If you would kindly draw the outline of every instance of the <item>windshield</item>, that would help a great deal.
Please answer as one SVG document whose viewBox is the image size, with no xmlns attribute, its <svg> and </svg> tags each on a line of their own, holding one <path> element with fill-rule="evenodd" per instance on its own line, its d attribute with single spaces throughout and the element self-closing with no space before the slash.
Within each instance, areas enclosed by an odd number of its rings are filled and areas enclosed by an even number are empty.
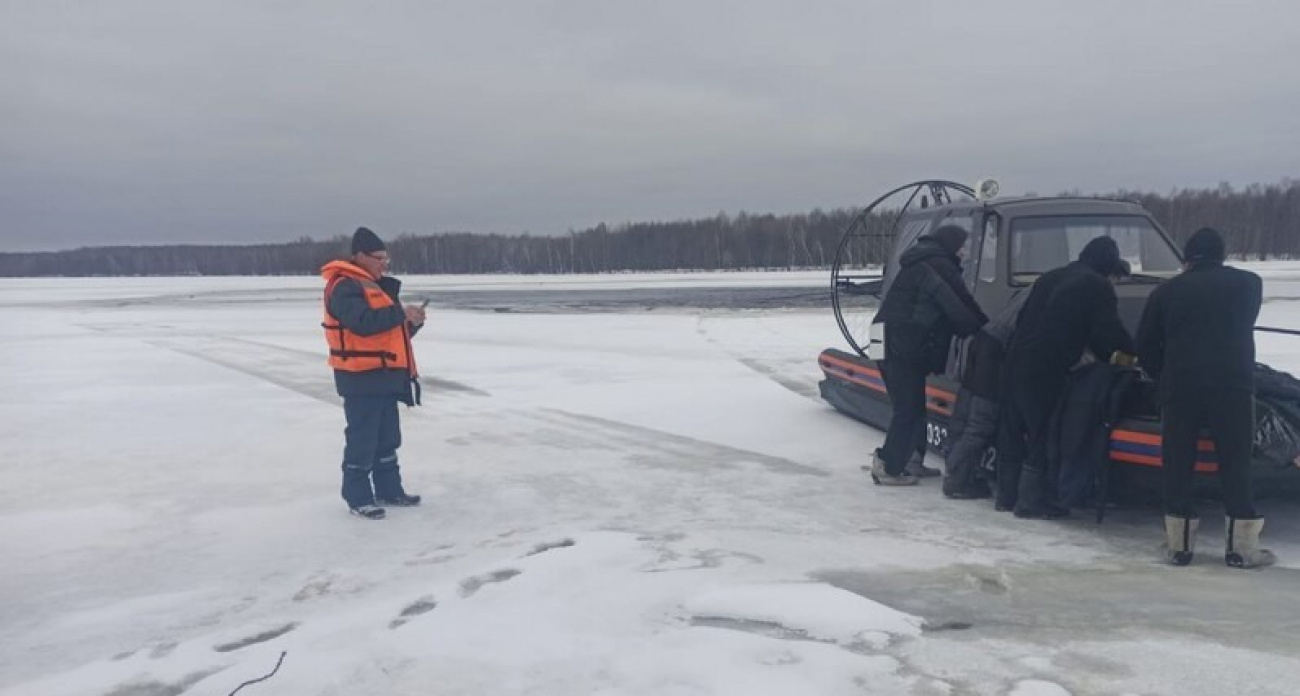
<svg viewBox="0 0 1300 696">
<path fill-rule="evenodd" d="M 1075 260 L 1082 249 L 1090 240 L 1103 235 L 1112 237 L 1117 243 L 1122 258 L 1129 263 L 1134 275 L 1172 276 L 1180 270 L 1181 263 L 1174 249 L 1147 218 L 1142 216 L 1115 215 L 1081 216 L 1051 216 L 1014 218 L 1011 225 L 1012 257 L 1012 275 L 1014 280 L 1029 282 L 1036 276 Z"/>
</svg>

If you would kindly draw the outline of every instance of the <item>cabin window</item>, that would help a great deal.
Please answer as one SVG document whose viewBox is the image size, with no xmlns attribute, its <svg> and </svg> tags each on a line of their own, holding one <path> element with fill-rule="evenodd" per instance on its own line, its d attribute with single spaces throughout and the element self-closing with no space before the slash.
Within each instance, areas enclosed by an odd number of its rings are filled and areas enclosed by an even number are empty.
<svg viewBox="0 0 1300 696">
<path fill-rule="evenodd" d="M 978 265 L 979 281 L 991 283 L 996 281 L 997 277 L 998 226 L 999 218 L 994 215 L 990 215 L 986 218 Z"/>
<path fill-rule="evenodd" d="M 1134 273 L 1171 275 L 1179 270 L 1180 264 L 1174 249 L 1147 218 L 1140 216 L 1082 216 L 1048 216 L 1015 218 L 1011 225 L 1012 254 L 1011 258 L 1013 279 L 1022 282 L 1032 281 L 1033 277 L 1073 261 L 1088 242 L 1099 236 L 1109 236 L 1116 240 L 1122 258 L 1128 261 Z"/>
</svg>

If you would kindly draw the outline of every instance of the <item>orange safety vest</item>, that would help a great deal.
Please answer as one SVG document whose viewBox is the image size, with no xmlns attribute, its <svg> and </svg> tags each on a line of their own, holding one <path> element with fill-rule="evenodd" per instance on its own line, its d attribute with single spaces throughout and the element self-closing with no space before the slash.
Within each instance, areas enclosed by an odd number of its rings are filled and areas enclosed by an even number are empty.
<svg viewBox="0 0 1300 696">
<path fill-rule="evenodd" d="M 351 372 L 362 372 L 383 369 L 406 369 L 412 378 L 418 376 L 406 321 L 386 331 L 370 336 L 362 336 L 343 326 L 329 311 L 330 298 L 338 283 L 345 279 L 351 279 L 361 283 L 369 307 L 376 310 L 396 306 L 395 302 L 378 284 L 375 278 L 359 266 L 347 261 L 333 261 L 322 268 L 321 273 L 326 281 L 324 296 L 324 319 L 322 323 L 329 349 L 329 365 L 336 370 Z"/>
</svg>

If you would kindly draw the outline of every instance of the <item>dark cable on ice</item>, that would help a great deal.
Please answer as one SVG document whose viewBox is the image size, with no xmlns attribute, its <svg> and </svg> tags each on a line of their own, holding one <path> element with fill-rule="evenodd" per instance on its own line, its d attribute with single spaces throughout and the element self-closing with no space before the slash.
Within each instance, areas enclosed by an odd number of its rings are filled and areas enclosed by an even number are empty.
<svg viewBox="0 0 1300 696">
<path fill-rule="evenodd" d="M 1253 330 L 1260 332 L 1265 332 L 1300 336 L 1300 330 L 1288 329 L 1271 327 L 1257 326 Z"/>
<path fill-rule="evenodd" d="M 228 696 L 234 696 L 246 686 L 264 681 L 274 676 L 278 671 L 287 653 L 286 651 L 282 651 L 278 660 L 273 670 L 268 674 L 262 677 L 244 682 L 234 689 Z"/>
</svg>

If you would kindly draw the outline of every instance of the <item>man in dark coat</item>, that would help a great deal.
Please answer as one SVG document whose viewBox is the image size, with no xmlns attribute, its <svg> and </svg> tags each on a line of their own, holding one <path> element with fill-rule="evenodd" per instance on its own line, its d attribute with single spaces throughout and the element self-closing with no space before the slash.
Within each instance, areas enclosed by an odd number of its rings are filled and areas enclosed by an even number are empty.
<svg viewBox="0 0 1300 696">
<path fill-rule="evenodd" d="M 420 504 L 421 496 L 408 494 L 403 487 L 396 453 L 402 441 L 397 403 L 419 404 L 418 374 L 410 340 L 424 324 L 426 314 L 421 306 L 400 304 L 400 281 L 386 274 L 390 259 L 383 241 L 372 231 L 363 227 L 356 230 L 351 242 L 351 259 L 330 262 L 321 271 L 326 283 L 323 320 L 337 392 L 342 396 L 346 424 L 342 474 L 342 495 L 352 513 L 368 519 L 384 519 L 385 511 L 381 505 L 406 507 Z"/>
<path fill-rule="evenodd" d="M 1168 562 L 1186 566 L 1192 559 L 1198 522 L 1193 505 L 1193 482 L 1200 431 L 1207 429 L 1214 442 L 1227 523 L 1225 562 L 1232 567 L 1256 567 L 1273 564 L 1274 554 L 1258 547 L 1264 520 L 1254 509 L 1250 474 L 1254 420 L 1255 361 L 1254 326 L 1262 301 L 1262 281 L 1256 274 L 1224 265 L 1225 247 L 1222 237 L 1213 229 L 1203 227 L 1190 237 L 1185 246 L 1185 272 L 1154 290 L 1146 306 L 1138 335 L 1138 354 L 1147 372 L 1157 380 L 1157 399 L 1162 408 L 1164 496 Z"/>
<path fill-rule="evenodd" d="M 924 442 L 926 422 L 926 375 L 944 371 L 952 335 L 968 336 L 978 330 L 987 320 L 962 280 L 959 254 L 968 234 L 959 226 L 942 226 L 921 238 L 900 257 L 900 269 L 880 308 L 875 321 L 884 323 L 885 361 L 881 369 L 893 410 L 884 445 L 874 453 L 871 475 L 878 485 L 913 485 L 917 478 L 904 470 L 914 453 Z"/>
<path fill-rule="evenodd" d="M 1000 449 L 997 506 L 1001 510 L 1014 509 L 1016 516 L 1036 518 L 1065 515 L 1066 511 L 1053 503 L 1052 487 L 1046 475 L 1047 449 L 1051 418 L 1064 389 L 1069 370 L 1079 362 L 1086 348 L 1101 361 L 1109 360 L 1117 352 L 1129 357 L 1134 351 L 1132 340 L 1118 316 L 1118 300 L 1109 277 L 1120 275 L 1124 266 L 1115 240 L 1104 236 L 1092 239 L 1083 248 L 1075 262 L 1043 274 L 1035 283 L 1020 315 L 1007 357 L 1006 441 Z"/>
</svg>

